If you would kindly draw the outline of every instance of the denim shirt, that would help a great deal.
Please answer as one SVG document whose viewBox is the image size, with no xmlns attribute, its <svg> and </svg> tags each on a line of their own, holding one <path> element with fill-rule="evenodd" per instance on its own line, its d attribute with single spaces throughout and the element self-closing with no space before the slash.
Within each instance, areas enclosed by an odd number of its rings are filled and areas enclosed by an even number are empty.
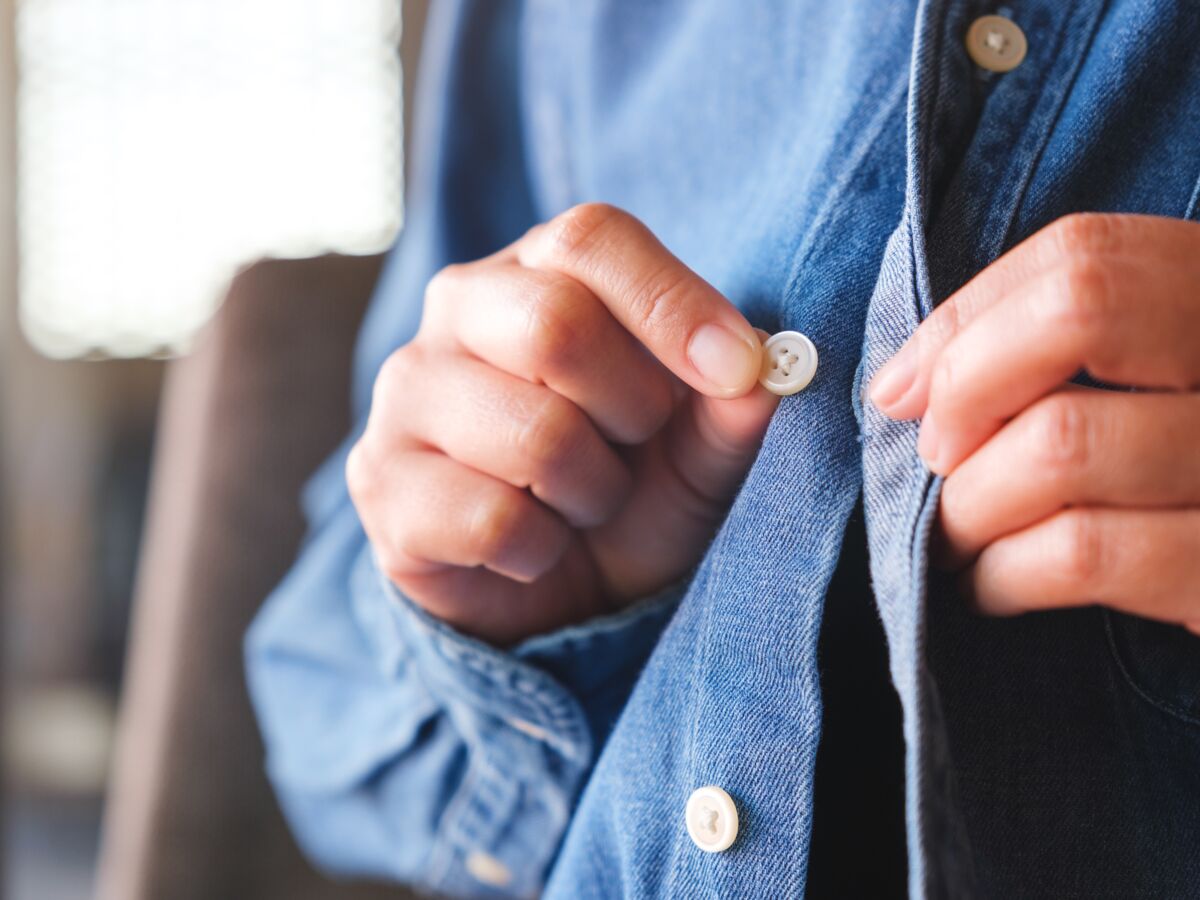
<svg viewBox="0 0 1200 900">
<path fill-rule="evenodd" d="M 702 561 L 679 586 L 614 615 L 498 650 L 454 632 L 401 597 L 379 573 L 343 482 L 344 447 L 311 482 L 304 500 L 312 531 L 293 569 L 265 605 L 246 642 L 249 682 L 267 746 L 269 774 L 301 845 L 333 872 L 401 880 L 452 896 L 802 896 L 811 834 L 814 760 L 822 721 L 816 641 L 849 512 L 863 498 L 875 596 L 888 638 L 891 674 L 904 709 L 911 896 L 1198 896 L 1200 883 L 1200 641 L 1179 630 L 1092 608 L 997 621 L 974 618 L 926 563 L 939 486 L 915 455 L 916 425 L 888 421 L 860 400 L 862 386 L 939 301 L 1013 245 L 1067 212 L 1098 209 L 1195 218 L 1200 190 L 1200 7 L 1192 0 L 1013 0 L 1006 8 L 959 0 L 698 2 L 689 1 L 462 2 L 435 3 L 425 47 L 408 218 L 359 339 L 355 403 L 362 422 L 374 376 L 387 354 L 414 335 L 426 282 L 442 265 L 484 256 L 576 202 L 602 200 L 627 208 L 764 330 L 801 330 L 819 347 L 821 365 L 809 389 L 781 401 L 750 473 Z M 735 844 L 723 853 L 703 853 L 686 834 L 684 806 L 701 785 L 719 785 L 735 800 L 741 825 Z M 963 45 L 970 22 L 984 13 L 1009 16 L 1028 37 L 1028 57 L 1004 75 L 975 66 Z"/>
</svg>

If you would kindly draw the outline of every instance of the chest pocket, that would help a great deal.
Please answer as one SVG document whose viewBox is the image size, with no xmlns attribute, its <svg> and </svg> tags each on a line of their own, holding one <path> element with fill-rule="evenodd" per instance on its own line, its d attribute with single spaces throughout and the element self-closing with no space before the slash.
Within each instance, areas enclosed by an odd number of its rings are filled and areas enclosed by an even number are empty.
<svg viewBox="0 0 1200 900">
<path fill-rule="evenodd" d="M 1200 638 L 1183 628 L 1107 610 L 1104 614 L 1106 635 L 1116 665 L 1125 683 L 1143 700 L 1168 715 L 1200 728 Z"/>
<path fill-rule="evenodd" d="M 1200 637 L 1181 627 L 1148 620 L 1110 610 L 1104 610 L 1104 621 L 1107 640 L 1116 666 L 1126 685 L 1143 700 L 1169 716 L 1200 728 Z M 1183 218 L 1200 223 L 1200 173 L 1195 173 L 1195 181 L 1186 204 Z M 1199 135 L 1195 146 L 1200 146 Z"/>
<path fill-rule="evenodd" d="M 1200 56 L 1194 49 L 1200 42 L 1200 17 L 1163 3 L 1116 2 L 1088 25 L 1093 28 L 1086 42 L 1074 47 L 1078 64 L 1062 94 L 1054 121 L 1040 129 L 1041 146 L 1025 180 L 1014 182 L 1020 194 L 1007 220 L 1001 251 L 1007 249 L 1061 216 L 1078 211 L 1137 213 L 1200 220 Z M 1185 629 L 1107 610 L 1103 611 L 1105 637 L 1122 682 L 1142 700 L 1179 721 L 1200 727 L 1200 639 Z M 1000 83 L 996 91 L 1019 92 L 1014 79 Z"/>
</svg>

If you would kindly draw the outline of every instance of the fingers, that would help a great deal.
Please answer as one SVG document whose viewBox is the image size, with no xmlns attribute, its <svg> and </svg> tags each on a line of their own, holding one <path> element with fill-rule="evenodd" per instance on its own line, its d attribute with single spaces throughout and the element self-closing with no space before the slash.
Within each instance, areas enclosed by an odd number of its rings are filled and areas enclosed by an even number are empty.
<svg viewBox="0 0 1200 900">
<path fill-rule="evenodd" d="M 450 567 L 426 574 L 406 575 L 395 581 L 399 588 L 428 612 L 462 632 L 502 646 L 511 644 L 531 634 L 547 633 L 598 615 L 613 612 L 613 606 L 597 589 L 598 581 L 590 557 L 578 540 L 573 540 L 557 565 L 534 583 L 520 583 L 482 568 Z"/>
<path fill-rule="evenodd" d="M 1057 392 L 1026 409 L 954 470 L 943 486 L 939 514 L 943 562 L 953 568 L 966 562 L 991 542 L 1029 526 L 1065 508 L 1078 506 L 1143 507 L 1200 506 L 1200 454 L 1180 449 L 1200 446 L 1200 398 L 1192 394 L 1128 394 L 1084 388 Z"/>
<path fill-rule="evenodd" d="M 1200 571 L 1194 563 L 1200 553 L 1200 510 L 1150 510 L 1081 509 L 1067 510 L 988 545 L 965 577 L 965 584 L 981 612 L 1004 616 L 1048 608 L 1100 604 L 1149 618 L 1182 624 L 1200 621 Z"/>
<path fill-rule="evenodd" d="M 524 266 L 560 272 L 581 283 L 601 301 L 616 320 L 674 374 L 697 391 L 713 397 L 744 396 L 757 382 L 761 357 L 760 343 L 750 325 L 736 308 L 716 290 L 671 254 L 644 225 L 628 214 L 602 203 L 578 206 L 526 235 L 517 245 L 517 255 Z"/>
<path fill-rule="evenodd" d="M 726 401 L 693 394 L 659 439 L 641 448 L 636 458 L 635 491 L 617 517 L 587 535 L 587 542 L 600 569 L 610 574 L 609 590 L 617 596 L 638 597 L 662 586 L 662 572 L 681 571 L 698 559 L 727 511 L 731 499 L 752 465 L 779 398 L 758 386 L 746 396 Z"/>
<path fill-rule="evenodd" d="M 409 346 L 396 354 L 404 373 L 387 372 L 383 377 L 403 378 L 403 386 L 394 392 L 393 414 L 388 420 L 403 433 L 396 437 L 438 449 L 460 463 L 530 492 L 576 527 L 592 527 L 608 519 L 624 503 L 631 485 L 629 472 L 586 415 L 573 403 L 543 386 L 532 384 L 468 357 L 423 359 L 430 354 Z"/>
<path fill-rule="evenodd" d="M 1077 214 L 1063 217 L 1025 241 L 985 269 L 934 310 L 892 360 L 877 373 L 871 384 L 871 401 L 890 416 L 901 419 L 920 417 L 925 410 L 934 369 L 944 349 L 986 311 L 1042 276 L 1060 270 L 1076 273 L 1077 281 L 1088 282 L 1088 274 L 1110 264 L 1141 260 L 1156 270 L 1195 270 L 1197 261 L 1196 246 L 1200 225 L 1162 217 L 1127 215 Z"/>
<path fill-rule="evenodd" d="M 1057 388 L 1083 368 L 1102 380 L 1148 387 L 1186 389 L 1200 382 L 1200 310 L 1182 273 L 1163 272 L 1153 279 L 1141 265 L 1113 263 L 1101 268 L 1066 269 L 1048 273 L 982 314 L 943 350 L 935 364 L 918 449 L 932 471 L 945 475 L 1011 417 L 1037 399 Z"/>
<path fill-rule="evenodd" d="M 571 533 L 564 522 L 525 492 L 434 452 L 416 451 L 389 454 L 387 459 L 370 459 L 371 448 L 360 441 L 347 465 L 347 479 L 364 525 L 385 574 L 402 589 L 409 579 L 432 575 L 447 566 L 485 568 L 519 582 L 532 582 L 557 564 L 568 545 Z"/>
<path fill-rule="evenodd" d="M 721 516 L 757 454 L 771 417 L 781 398 L 757 386 L 750 394 L 735 400 L 720 400 L 696 395 L 665 439 L 673 471 L 681 481 L 692 486 L 695 494 L 712 502 L 711 517 Z"/>
<path fill-rule="evenodd" d="M 537 271 L 513 264 L 497 266 L 467 265 L 442 270 L 427 289 L 423 335 L 461 348 L 490 364 L 534 384 L 543 384 L 584 410 L 608 438 L 621 443 L 640 443 L 659 430 L 670 415 L 674 403 L 670 376 L 582 284 L 558 273 Z"/>
</svg>

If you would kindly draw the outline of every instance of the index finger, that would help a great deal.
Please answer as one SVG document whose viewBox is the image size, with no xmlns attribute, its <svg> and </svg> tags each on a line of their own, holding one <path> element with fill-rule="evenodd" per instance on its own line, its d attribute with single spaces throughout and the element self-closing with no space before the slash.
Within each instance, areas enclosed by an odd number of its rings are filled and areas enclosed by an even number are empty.
<svg viewBox="0 0 1200 900">
<path fill-rule="evenodd" d="M 871 400 L 882 412 L 895 419 L 919 418 L 926 410 L 933 370 L 946 347 L 972 323 L 1023 286 L 1052 271 L 1090 261 L 1151 257 L 1167 265 L 1195 260 L 1198 228 L 1194 223 L 1156 216 L 1127 214 L 1077 213 L 1062 217 L 1024 241 L 985 268 L 932 311 L 891 360 L 875 376 L 870 387 Z"/>
<path fill-rule="evenodd" d="M 572 208 L 544 225 L 536 227 L 514 245 L 518 261 L 526 267 L 555 270 L 584 284 L 608 309 L 615 319 L 681 380 L 705 395 L 721 398 L 743 396 L 758 382 L 762 346 L 754 330 L 732 303 L 666 249 L 645 225 L 629 214 L 607 204 L 589 203 Z"/>
</svg>

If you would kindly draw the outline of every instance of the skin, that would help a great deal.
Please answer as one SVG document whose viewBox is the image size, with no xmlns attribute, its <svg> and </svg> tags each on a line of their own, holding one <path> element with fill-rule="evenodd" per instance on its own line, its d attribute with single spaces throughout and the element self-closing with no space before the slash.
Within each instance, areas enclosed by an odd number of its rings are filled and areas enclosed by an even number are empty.
<svg viewBox="0 0 1200 900">
<path fill-rule="evenodd" d="M 672 584 L 697 564 L 757 452 L 778 398 L 757 385 L 762 338 L 729 301 L 678 260 L 636 219 L 607 205 L 587 204 L 570 210 L 489 258 L 445 269 L 430 282 L 418 335 L 390 357 L 376 380 L 369 422 L 346 465 L 350 492 L 382 570 L 404 593 L 434 615 L 489 642 L 502 645 L 618 608 Z"/>
<path fill-rule="evenodd" d="M 669 253 L 640 222 L 612 207 L 589 203 L 570 210 L 489 258 L 444 270 L 430 283 L 420 333 L 390 358 L 377 379 L 369 424 L 347 463 L 349 488 L 384 574 L 421 607 L 467 632 L 500 645 L 610 611 L 673 583 L 697 563 L 756 454 L 777 399 L 756 385 L 760 338 L 731 303 Z M 1047 608 L 1100 604 L 1200 631 L 1200 327 L 1200 224 L 1145 216 L 1084 214 L 1064 217 L 1015 248 L 942 303 L 871 383 L 871 400 L 886 416 L 922 420 L 917 452 L 944 479 L 936 551 L 941 566 L 960 571 L 964 593 L 986 614 L 1011 615 Z M 1067 383 L 1080 370 L 1134 392 L 1080 388 Z M 724 344 L 705 325 L 721 325 Z"/>
<path fill-rule="evenodd" d="M 944 567 L 961 571 L 964 590 L 982 613 L 1009 615 L 1050 608 L 1097 604 L 1200 631 L 1200 363 L 1200 224 L 1149 216 L 1086 214 L 1063 217 L 1013 249 L 941 304 L 871 382 L 870 397 L 879 410 L 896 419 L 922 419 L 918 450 L 930 470 L 945 477 L 939 519 L 939 556 Z M 1073 387 L 1066 382 L 1082 369 L 1104 383 L 1137 389 L 1132 392 Z"/>
</svg>

